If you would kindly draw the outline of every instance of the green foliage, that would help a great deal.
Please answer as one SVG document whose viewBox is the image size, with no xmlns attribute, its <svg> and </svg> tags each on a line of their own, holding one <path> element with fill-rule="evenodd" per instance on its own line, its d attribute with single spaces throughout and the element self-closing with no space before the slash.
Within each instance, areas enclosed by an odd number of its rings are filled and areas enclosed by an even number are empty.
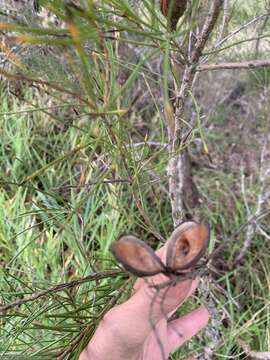
<svg viewBox="0 0 270 360">
<path fill-rule="evenodd" d="M 169 57 L 172 51 L 181 57 L 182 49 L 178 45 L 180 40 L 186 46 L 190 31 L 202 24 L 197 12 L 205 5 L 200 1 L 192 1 L 193 7 L 181 20 L 176 32 L 168 34 L 165 20 L 152 1 L 143 1 L 139 10 L 129 5 L 128 1 L 81 1 L 79 6 L 57 0 L 42 0 L 40 4 L 58 19 L 57 26 L 52 22 L 24 24 L 1 24 L 1 29 L 12 31 L 24 42 L 23 54 L 14 52 L 12 71 L 1 69 L 10 80 L 1 93 L 0 125 L 1 141 L 0 146 L 1 182 L 0 199 L 0 252 L 1 258 L 0 285 L 1 303 L 6 304 L 37 293 L 58 283 L 79 279 L 93 272 L 114 269 L 118 266 L 108 252 L 109 245 L 121 232 L 134 232 L 157 249 L 172 229 L 171 212 L 167 187 L 168 142 L 162 106 L 173 96 L 173 77 Z M 76 359 L 106 311 L 129 296 L 132 284 L 127 283 L 125 273 L 118 274 L 96 281 L 87 281 L 79 286 L 50 294 L 0 314 L 0 358 L 17 356 L 49 359 L 72 346 L 66 355 L 66 359 Z M 221 287 L 221 293 L 215 294 L 219 308 L 227 315 L 222 328 L 223 341 L 218 350 L 222 357 L 242 353 L 238 341 L 239 337 L 258 350 L 264 350 L 269 337 L 269 257 L 263 237 L 257 235 L 245 264 L 237 269 L 229 268 L 244 239 L 244 232 L 236 235 L 222 255 L 229 270 L 221 264 L 216 280 Z M 203 198 L 199 216 L 209 222 L 212 230 L 210 251 L 222 241 L 230 238 L 248 218 L 239 186 L 239 178 L 223 169 L 210 169 L 202 167 L 194 175 Z M 215 131 L 208 129 L 195 91 L 191 95 L 196 121 L 191 127 L 190 147 L 198 140 L 203 144 L 202 151 L 214 154 L 219 160 L 227 150 L 228 141 L 222 132 L 229 106 L 216 104 L 210 99 L 210 121 Z M 217 29 L 207 45 L 205 55 L 216 61 L 225 57 L 231 60 L 241 58 L 241 50 L 251 53 L 246 47 L 246 38 L 233 36 L 223 46 L 226 52 L 215 46 L 218 33 Z M 242 24 L 243 18 L 255 15 L 248 1 L 240 7 L 235 6 L 235 15 L 228 31 Z M 171 357 L 175 359 L 187 358 L 187 354 L 201 351 L 203 342 L 195 341 Z M 267 70 L 253 72 L 260 85 L 265 79 L 265 88 L 269 86 Z M 205 81 L 201 94 L 211 90 L 213 83 Z M 257 179 L 250 185 L 254 195 L 258 190 Z M 181 311 L 188 311 L 194 304 L 187 303 Z M 260 12 L 264 4 L 258 1 L 256 11 Z M 242 115 L 240 110 L 237 114 L 239 122 Z M 251 195 L 252 205 L 256 202 Z M 123 293 L 118 290 L 125 286 Z M 196 304 L 201 304 L 198 296 Z"/>
</svg>

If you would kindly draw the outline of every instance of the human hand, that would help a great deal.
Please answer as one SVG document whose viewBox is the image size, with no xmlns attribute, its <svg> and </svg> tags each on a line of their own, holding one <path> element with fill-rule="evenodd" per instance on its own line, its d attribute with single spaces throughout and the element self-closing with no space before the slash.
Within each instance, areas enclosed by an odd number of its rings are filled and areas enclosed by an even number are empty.
<svg viewBox="0 0 270 360">
<path fill-rule="evenodd" d="M 170 285 L 167 287 L 160 289 L 157 294 L 153 287 L 149 287 L 149 283 L 154 284 L 159 284 L 169 280 L 164 274 L 159 274 L 148 278 L 137 280 L 134 287 L 134 293 L 129 300 L 122 304 L 111 309 L 105 316 L 99 325 L 93 337 L 86 348 L 81 354 L 79 360 L 163 360 L 168 358 L 169 353 L 174 351 L 202 329 L 207 324 L 209 316 L 207 309 L 204 307 L 200 307 L 188 314 L 169 322 L 168 319 L 185 300 L 194 292 L 198 285 L 198 281 L 189 279 L 178 283 L 174 286 Z M 156 253 L 163 261 L 166 254 L 166 245 Z"/>
</svg>

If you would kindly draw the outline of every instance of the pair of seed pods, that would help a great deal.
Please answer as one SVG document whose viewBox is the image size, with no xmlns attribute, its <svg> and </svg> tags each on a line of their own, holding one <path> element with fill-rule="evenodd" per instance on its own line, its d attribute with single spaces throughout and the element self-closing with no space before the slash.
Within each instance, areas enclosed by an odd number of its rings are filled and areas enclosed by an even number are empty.
<svg viewBox="0 0 270 360">
<path fill-rule="evenodd" d="M 165 264 L 155 253 L 153 249 L 144 242 L 133 235 L 123 235 L 111 245 L 110 250 L 118 261 L 120 262 L 127 271 L 132 273 L 137 276 L 141 277 L 152 276 L 161 273 L 168 275 L 180 273 L 194 267 L 206 251 L 209 241 L 209 237 L 210 231 L 207 225 L 197 223 L 189 221 L 183 223 L 174 230 L 166 244 L 166 260 Z"/>
</svg>

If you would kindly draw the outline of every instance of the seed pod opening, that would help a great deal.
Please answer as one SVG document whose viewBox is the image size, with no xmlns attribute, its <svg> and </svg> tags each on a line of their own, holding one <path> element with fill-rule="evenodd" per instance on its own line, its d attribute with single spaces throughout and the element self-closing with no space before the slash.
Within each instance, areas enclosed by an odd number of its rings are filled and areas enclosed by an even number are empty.
<svg viewBox="0 0 270 360">
<path fill-rule="evenodd" d="M 209 238 L 210 232 L 208 226 L 203 224 L 198 224 L 194 222 L 185 222 L 175 229 L 171 235 L 170 239 L 168 241 L 166 257 L 166 263 L 167 267 L 174 271 L 187 269 L 194 266 L 199 260 L 203 255 L 207 248 L 209 242 Z"/>
<path fill-rule="evenodd" d="M 110 250 L 118 261 L 122 264 L 125 269 L 130 272 L 137 276 L 141 277 L 154 275 L 164 271 L 165 267 L 160 259 L 150 247 L 141 240 L 132 235 L 122 235 L 119 239 L 112 243 Z"/>
</svg>

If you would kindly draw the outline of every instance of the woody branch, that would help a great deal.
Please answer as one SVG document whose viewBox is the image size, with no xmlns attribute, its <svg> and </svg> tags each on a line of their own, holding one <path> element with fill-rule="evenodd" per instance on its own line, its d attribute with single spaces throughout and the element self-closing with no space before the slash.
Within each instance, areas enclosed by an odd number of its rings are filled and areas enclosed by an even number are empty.
<svg viewBox="0 0 270 360">
<path fill-rule="evenodd" d="M 189 160 L 186 150 L 180 151 L 183 144 L 184 129 L 182 120 L 184 116 L 184 106 L 190 90 L 192 89 L 192 85 L 200 57 L 205 46 L 214 28 L 222 7 L 223 1 L 225 0 L 213 0 L 210 10 L 202 29 L 196 41 L 189 57 L 188 61 L 185 65 L 181 85 L 177 87 L 177 80 L 175 83 L 176 97 L 173 129 L 173 133 L 170 139 L 170 147 L 171 157 L 168 166 L 169 184 L 169 188 L 174 225 L 177 226 L 183 219 L 185 210 L 187 206 L 186 202 L 185 193 L 189 193 L 186 188 L 188 184 L 188 176 L 187 171 L 189 171 L 187 164 Z M 175 65 L 172 58 L 172 65 L 175 66 Z M 168 132 L 172 132 L 170 128 Z"/>
</svg>

